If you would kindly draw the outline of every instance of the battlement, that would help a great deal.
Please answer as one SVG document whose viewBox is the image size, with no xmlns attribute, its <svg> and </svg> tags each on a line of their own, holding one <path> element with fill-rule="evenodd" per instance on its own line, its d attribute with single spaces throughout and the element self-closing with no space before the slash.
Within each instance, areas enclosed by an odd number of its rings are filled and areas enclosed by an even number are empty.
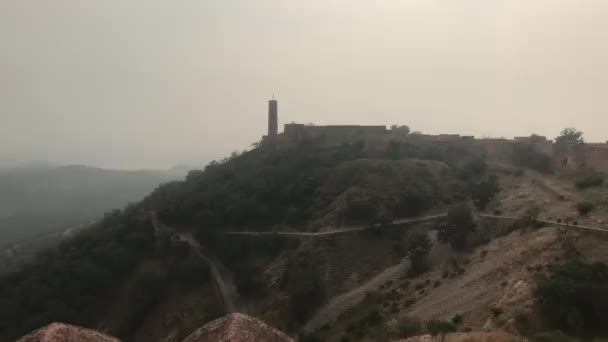
<svg viewBox="0 0 608 342">
<path fill-rule="evenodd" d="M 588 147 L 599 148 L 603 148 L 608 149 L 608 143 L 583 143 L 585 144 L 580 144 Z"/>
<path fill-rule="evenodd" d="M 388 130 L 385 125 L 331 125 L 321 126 L 295 123 L 285 124 L 283 133 L 278 133 L 278 104 L 274 98 L 269 102 L 268 119 L 268 134 L 264 136 L 262 142 L 280 145 L 313 141 L 328 146 L 338 146 L 346 144 L 356 144 L 363 143 L 366 152 L 370 155 L 384 155 L 393 142 L 444 145 L 454 145 L 472 152 L 492 159 L 509 160 L 512 156 L 514 146 L 523 143 L 530 144 L 539 152 L 551 157 L 557 164 L 575 168 L 587 168 L 600 172 L 608 173 L 608 141 L 603 143 L 590 143 L 570 145 L 559 145 L 543 136 L 536 135 L 526 136 L 517 136 L 512 139 L 500 138 L 477 138 L 473 136 L 463 136 L 459 134 L 419 134 L 397 129 Z"/>
<path fill-rule="evenodd" d="M 331 146 L 352 143 L 359 141 L 363 141 L 368 137 L 373 135 L 384 134 L 387 132 L 386 126 L 337 125 L 319 126 L 291 123 L 284 126 L 284 133 L 286 140 L 293 142 L 298 142 L 306 140 L 314 140 L 323 141 L 324 144 Z"/>
</svg>

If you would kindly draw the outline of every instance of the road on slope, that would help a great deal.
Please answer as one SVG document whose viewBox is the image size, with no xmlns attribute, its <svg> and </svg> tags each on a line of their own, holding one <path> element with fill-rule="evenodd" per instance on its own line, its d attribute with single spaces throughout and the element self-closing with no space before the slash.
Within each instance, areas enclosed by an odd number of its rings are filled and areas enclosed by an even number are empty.
<svg viewBox="0 0 608 342">
<path fill-rule="evenodd" d="M 204 250 L 198 242 L 192 235 L 190 231 L 186 233 L 178 233 L 181 239 L 189 243 L 195 253 L 209 264 L 212 276 L 219 296 L 223 304 L 225 313 L 231 313 L 236 312 L 235 305 L 234 303 L 237 293 L 231 273 L 216 259 L 209 254 L 203 252 Z"/>
<path fill-rule="evenodd" d="M 162 223 L 158 218 L 156 213 L 149 211 L 149 215 L 154 228 L 155 232 L 163 231 L 167 231 L 185 241 L 189 244 L 195 255 L 201 258 L 209 265 L 215 290 L 218 297 L 223 306 L 225 313 L 231 313 L 236 311 L 234 303 L 237 295 L 236 287 L 233 282 L 232 276 L 228 270 L 216 259 L 208 253 L 206 253 L 200 244 L 194 237 L 191 232 L 178 232 L 174 229 Z"/>
<path fill-rule="evenodd" d="M 310 332 L 314 331 L 326 323 L 336 319 L 339 315 L 360 303 L 367 292 L 375 290 L 387 280 L 393 279 L 407 270 L 407 260 L 387 269 L 361 286 L 351 291 L 333 299 L 317 312 L 305 326 L 304 330 Z M 223 304 L 226 312 L 235 312 L 234 300 L 237 294 L 236 290 L 229 272 L 214 258 L 207 254 L 191 233 L 179 233 L 163 224 L 157 218 L 155 213 L 150 213 L 155 229 L 168 229 L 190 244 L 194 251 L 209 264 L 218 295 Z M 427 222 L 447 217 L 447 213 L 398 220 L 386 225 L 378 225 L 340 229 L 322 232 L 284 232 L 266 231 L 262 232 L 242 231 L 216 232 L 223 235 L 260 236 L 277 235 L 309 237 L 329 236 L 350 233 L 378 228 L 388 228 L 401 225 Z M 539 220 L 539 222 L 547 225 L 608 233 L 608 229 L 559 223 Z M 508 220 L 517 220 L 519 217 L 494 215 L 477 214 L 478 217 Z"/>
<path fill-rule="evenodd" d="M 318 232 L 293 231 L 289 232 L 273 231 L 216 231 L 215 234 L 228 235 L 253 236 L 264 236 L 273 235 L 290 236 L 313 237 L 337 235 L 341 234 L 350 233 L 380 228 L 390 228 L 402 225 L 419 223 L 432 221 L 447 217 L 447 213 L 412 218 L 396 220 L 388 224 L 378 224 L 367 226 L 332 230 L 328 231 Z M 551 226 L 570 228 L 608 233 L 608 229 L 587 226 L 553 222 L 542 220 L 537 220 L 537 222 Z M 508 220 L 516 220 L 520 217 L 483 214 L 474 214 L 478 217 Z"/>
<path fill-rule="evenodd" d="M 217 231 L 216 233 L 224 235 L 260 236 L 270 235 L 293 236 L 303 236 L 301 237 L 310 236 L 327 236 L 347 233 L 351 233 L 368 230 L 376 228 L 387 228 L 401 225 L 419 223 L 431 221 L 447 217 L 447 213 L 434 215 L 424 216 L 414 218 L 400 219 L 388 224 L 378 224 L 360 227 L 346 228 L 320 232 L 307 232 L 295 231 L 291 232 L 273 231 L 263 231 L 259 232 L 253 231 Z"/>
</svg>

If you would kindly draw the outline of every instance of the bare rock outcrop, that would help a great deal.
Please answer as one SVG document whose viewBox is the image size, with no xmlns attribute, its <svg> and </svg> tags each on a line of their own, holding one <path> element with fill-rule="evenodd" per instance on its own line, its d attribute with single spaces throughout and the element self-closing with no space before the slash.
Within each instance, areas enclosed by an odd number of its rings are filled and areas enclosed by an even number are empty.
<svg viewBox="0 0 608 342">
<path fill-rule="evenodd" d="M 269 326 L 265 323 L 261 321 L 243 314 L 233 313 L 211 322 L 189 335 L 183 342 L 257 342 L 261 341 L 270 342 L 292 342 L 295 341 L 282 332 Z"/>
<path fill-rule="evenodd" d="M 120 342 L 119 339 L 105 335 L 97 331 L 60 323 L 54 323 L 35 331 L 30 334 L 19 339 L 17 342 Z"/>
<path fill-rule="evenodd" d="M 241 314 L 233 313 L 211 322 L 198 329 L 186 338 L 183 342 L 257 342 L 261 341 L 268 342 L 293 342 L 294 340 L 284 333 L 276 329 L 257 319 Z M 60 323 L 53 323 L 17 340 L 17 342 L 121 342 L 119 339 L 105 335 L 97 331 Z"/>
</svg>

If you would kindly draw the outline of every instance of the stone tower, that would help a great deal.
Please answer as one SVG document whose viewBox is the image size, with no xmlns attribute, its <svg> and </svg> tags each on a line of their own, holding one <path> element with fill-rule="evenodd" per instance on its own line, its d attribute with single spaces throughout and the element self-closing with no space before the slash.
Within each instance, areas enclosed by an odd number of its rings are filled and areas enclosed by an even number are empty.
<svg viewBox="0 0 608 342">
<path fill-rule="evenodd" d="M 278 106 L 277 102 L 274 98 L 274 96 L 273 95 L 273 99 L 269 101 L 268 120 L 268 137 L 271 138 L 275 137 L 278 133 Z"/>
</svg>

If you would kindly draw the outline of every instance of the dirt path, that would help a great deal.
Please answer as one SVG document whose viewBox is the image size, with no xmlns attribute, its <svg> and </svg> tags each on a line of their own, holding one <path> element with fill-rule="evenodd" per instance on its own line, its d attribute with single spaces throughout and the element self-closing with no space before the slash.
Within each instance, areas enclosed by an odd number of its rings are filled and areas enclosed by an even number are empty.
<svg viewBox="0 0 608 342">
<path fill-rule="evenodd" d="M 159 220 L 155 212 L 148 212 L 155 231 L 155 235 L 159 235 L 163 232 L 173 235 L 177 235 L 183 240 L 189 243 L 194 253 L 205 261 L 209 265 L 215 290 L 218 297 L 224 308 L 225 313 L 229 313 L 236 312 L 235 305 L 235 300 L 237 296 L 236 286 L 234 284 L 231 272 L 209 253 L 206 253 L 198 241 L 194 237 L 191 232 L 185 232 L 179 233 L 174 229 L 166 225 Z"/>
<path fill-rule="evenodd" d="M 409 263 L 405 260 L 399 264 L 386 269 L 375 277 L 355 289 L 332 299 L 315 314 L 304 326 L 303 331 L 308 332 L 314 332 L 327 323 L 335 320 L 341 315 L 363 301 L 367 293 L 378 289 L 386 282 L 397 278 L 406 272 Z M 209 264 L 217 293 L 224 306 L 226 312 L 235 312 L 235 301 L 237 293 L 231 274 L 218 260 L 204 250 L 190 232 L 177 233 L 171 228 L 166 226 L 159 221 L 153 212 L 151 216 L 156 230 L 170 230 L 189 243 L 195 252 Z M 437 304 L 430 303 L 420 311 L 432 314 L 439 311 L 434 306 L 442 308 L 443 312 L 454 312 L 455 307 L 466 307 L 466 305 L 479 305 L 488 301 L 485 296 L 490 292 L 481 290 L 469 292 L 466 283 L 446 292 L 444 297 L 433 295 L 433 299 L 437 297 Z M 262 236 L 267 235 L 316 236 L 323 236 L 350 233 L 380 227 L 376 226 L 361 227 L 314 233 L 308 232 L 225 232 L 226 235 Z M 447 214 L 434 215 L 395 221 L 384 228 L 407 224 L 431 221 L 446 217 Z M 512 254 L 523 253 L 529 249 L 539 253 L 539 249 L 529 245 L 537 240 L 532 240 L 525 243 L 515 244 L 505 249 Z M 607 229 L 585 226 L 575 226 L 546 221 L 538 221 L 547 225 L 558 226 L 608 233 Z M 512 216 L 484 215 L 480 214 L 476 216 L 508 220 L 514 220 L 519 218 Z M 482 268 L 475 273 L 482 277 L 486 277 L 488 273 L 503 273 L 505 272 Z M 475 293 L 475 298 L 465 295 L 468 293 Z M 446 305 L 451 302 L 456 303 L 451 306 Z M 456 291 L 459 287 L 465 291 Z M 509 256 L 503 256 L 507 261 Z"/>
<path fill-rule="evenodd" d="M 408 219 L 397 220 L 390 224 L 381 226 L 377 225 L 363 227 L 340 229 L 322 232 L 306 232 L 296 231 L 288 232 L 266 231 L 257 232 L 247 231 L 239 231 L 217 232 L 218 234 L 225 235 L 258 236 L 278 235 L 287 236 L 314 237 L 334 235 L 357 232 L 377 228 L 391 228 L 397 226 L 432 221 L 447 217 L 447 213 L 441 214 Z M 583 230 L 587 230 L 608 233 L 608 229 L 604 228 L 582 225 L 562 224 L 555 222 L 543 220 L 538 220 L 538 222 L 549 225 L 559 227 L 575 228 Z M 515 216 L 482 214 L 473 214 L 479 217 L 500 219 L 507 220 L 518 220 L 520 217 Z"/>
<path fill-rule="evenodd" d="M 180 238 L 188 242 L 195 253 L 209 264 L 210 269 L 214 283 L 214 287 L 218 295 L 221 300 L 226 313 L 231 313 L 236 312 L 235 305 L 234 303 L 237 296 L 236 286 L 234 284 L 232 275 L 216 258 L 212 257 L 209 253 L 205 253 L 199 242 L 192 236 L 191 232 L 179 233 Z"/>
<path fill-rule="evenodd" d="M 397 278 L 406 272 L 408 268 L 409 262 L 405 260 L 397 265 L 386 269 L 382 272 L 359 287 L 351 291 L 334 298 L 328 303 L 318 310 L 312 318 L 304 325 L 303 330 L 306 332 L 314 332 L 329 322 L 337 320 L 340 315 L 346 312 L 360 303 L 365 299 L 367 292 L 378 290 L 386 282 Z"/>
<path fill-rule="evenodd" d="M 432 215 L 403 219 L 396 220 L 391 223 L 382 225 L 378 224 L 360 227 L 346 228 L 320 232 L 310 232 L 294 231 L 290 232 L 272 231 L 263 231 L 259 232 L 253 231 L 219 231 L 218 234 L 229 235 L 258 236 L 273 235 L 310 237 L 311 236 L 325 236 L 342 234 L 347 233 L 351 233 L 369 230 L 376 228 L 387 228 L 398 227 L 396 226 L 432 221 L 447 217 L 446 213 L 441 214 Z"/>
</svg>

